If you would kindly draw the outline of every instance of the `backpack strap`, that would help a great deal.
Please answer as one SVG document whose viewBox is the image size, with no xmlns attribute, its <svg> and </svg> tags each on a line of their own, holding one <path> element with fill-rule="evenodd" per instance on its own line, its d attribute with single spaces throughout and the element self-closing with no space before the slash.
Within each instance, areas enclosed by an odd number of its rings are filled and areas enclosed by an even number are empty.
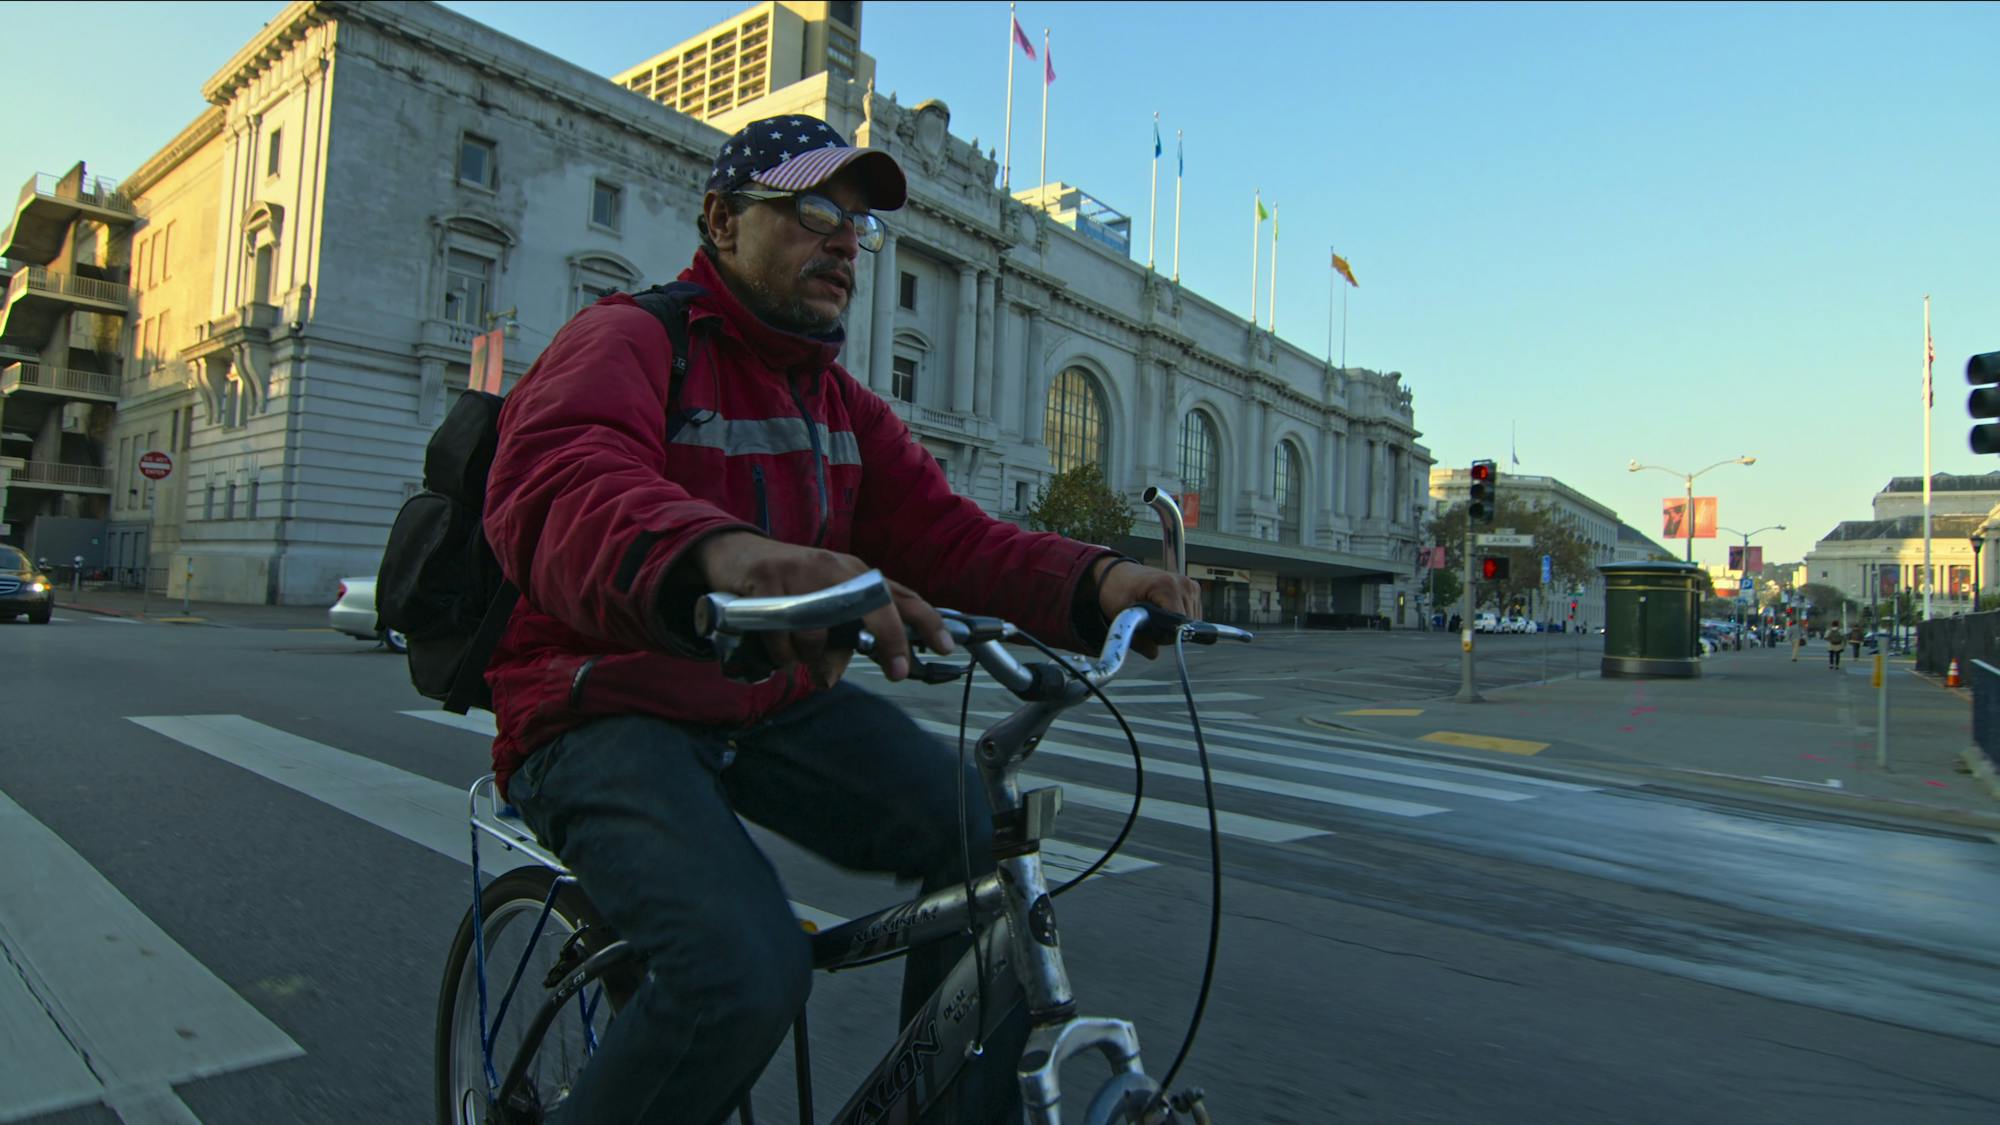
<svg viewBox="0 0 2000 1125">
<path fill-rule="evenodd" d="M 451 713 L 465 714 L 471 706 L 487 700 L 484 673 L 519 598 L 519 590 L 511 581 L 503 578 L 481 619 L 480 625 L 469 642 L 456 671 L 452 686 L 442 708 Z"/>
<path fill-rule="evenodd" d="M 701 286 L 685 280 L 655 286 L 632 295 L 634 301 L 660 321 L 668 336 L 672 352 L 672 362 L 665 436 L 670 443 L 677 432 L 698 412 L 678 410 L 678 401 L 689 367 L 688 307 L 692 300 L 707 293 Z"/>
</svg>

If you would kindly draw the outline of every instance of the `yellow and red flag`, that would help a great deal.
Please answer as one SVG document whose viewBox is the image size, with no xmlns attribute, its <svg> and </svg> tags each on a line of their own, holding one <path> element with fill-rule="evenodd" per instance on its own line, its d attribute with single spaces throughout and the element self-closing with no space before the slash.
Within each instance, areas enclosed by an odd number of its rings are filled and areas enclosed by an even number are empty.
<svg viewBox="0 0 2000 1125">
<path fill-rule="evenodd" d="M 1348 262 L 1336 253 L 1331 256 L 1332 268 L 1340 274 L 1354 287 L 1358 287 L 1358 282 Z"/>
</svg>

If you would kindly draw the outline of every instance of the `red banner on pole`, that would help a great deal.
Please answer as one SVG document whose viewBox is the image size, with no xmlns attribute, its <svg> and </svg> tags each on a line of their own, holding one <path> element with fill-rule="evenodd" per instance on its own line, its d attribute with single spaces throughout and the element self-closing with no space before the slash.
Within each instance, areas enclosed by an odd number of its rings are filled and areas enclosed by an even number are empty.
<svg viewBox="0 0 2000 1125">
<path fill-rule="evenodd" d="M 473 339 L 468 384 L 468 389 L 501 395 L 504 370 L 504 329 L 496 329 Z"/>
<path fill-rule="evenodd" d="M 1717 497 L 1695 497 L 1692 537 L 1684 523 L 1686 506 L 1686 498 L 1667 498 L 1663 500 L 1663 537 L 1669 539 L 1704 538 L 1716 538 Z"/>
<path fill-rule="evenodd" d="M 1190 529 L 1197 528 L 1200 522 L 1200 494 L 1196 492 L 1189 492 L 1182 495 L 1181 500 L 1184 528 Z"/>
</svg>

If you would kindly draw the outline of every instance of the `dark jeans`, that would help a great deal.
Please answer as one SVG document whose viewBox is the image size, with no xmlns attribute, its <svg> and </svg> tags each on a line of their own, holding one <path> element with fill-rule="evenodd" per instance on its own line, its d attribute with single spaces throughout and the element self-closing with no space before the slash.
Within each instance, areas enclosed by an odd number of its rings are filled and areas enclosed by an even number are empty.
<svg viewBox="0 0 2000 1125">
<path fill-rule="evenodd" d="M 1829 647 L 1829 661 L 1830 667 L 1838 668 L 1840 664 L 1843 650 L 1843 647 Z"/>
<path fill-rule="evenodd" d="M 739 1103 L 795 1020 L 810 991 L 810 950 L 774 868 L 737 819 L 739 814 L 844 867 L 918 881 L 926 892 L 963 882 L 966 870 L 958 841 L 957 751 L 924 732 L 894 705 L 844 682 L 741 732 L 686 726 L 642 715 L 602 719 L 567 733 L 530 757 L 509 782 L 508 798 L 573 872 L 608 924 L 646 959 L 643 981 L 619 1013 L 557 1120 L 569 1125 L 720 1122 Z M 1018 1120 L 1019 1084 L 1011 1077 L 1026 1019 L 1018 1010 L 1006 1033 L 962 1074 L 959 1106 L 932 1121 Z M 954 939 L 911 952 L 901 993 L 903 1022 L 917 1012 L 970 943 Z M 991 818 L 982 785 L 969 762 L 965 773 L 968 844 L 975 874 L 990 870 Z"/>
</svg>

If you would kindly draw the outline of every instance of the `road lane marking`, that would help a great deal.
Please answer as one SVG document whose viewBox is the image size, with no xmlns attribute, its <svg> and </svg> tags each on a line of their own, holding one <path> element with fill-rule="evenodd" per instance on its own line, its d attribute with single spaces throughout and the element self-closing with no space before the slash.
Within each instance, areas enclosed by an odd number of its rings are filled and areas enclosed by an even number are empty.
<svg viewBox="0 0 2000 1125">
<path fill-rule="evenodd" d="M 1377 775 L 1371 771 L 1353 772 L 1345 768 L 1321 769 L 1326 763 L 1322 757 L 1304 758 L 1288 755 L 1269 756 L 1219 743 L 1211 745 L 1210 752 L 1219 756 L 1236 757 L 1315 772 L 1328 772 L 1381 780 L 1395 779 L 1389 783 L 1498 800 L 1532 799 L 1537 793 L 1516 793 L 1493 785 L 1522 786 L 1566 792 L 1595 792 L 1597 787 L 1523 776 L 1491 769 L 1458 765 L 1393 754 L 1386 754 L 1223 727 L 1221 733 L 1233 741 L 1253 742 L 1322 755 L 1397 766 L 1399 772 Z M 1185 731 L 1187 724 L 1127 715 L 1127 722 L 1135 727 L 1146 726 Z M 1480 779 L 1480 785 L 1431 784 L 1424 774 L 1441 774 Z M 1060 721 L 1062 725 L 1121 740 L 1124 735 L 1115 728 Z M 1190 740 L 1148 735 L 1152 743 L 1191 749 L 1196 745 Z M 1389 746 L 1385 743 L 1365 742 L 1360 745 Z M 974 712 L 974 714 L 996 716 L 998 712 Z"/>
<path fill-rule="evenodd" d="M 1463 765 L 1410 756 L 1423 750 L 1408 745 L 1307 730 L 1292 731 L 1294 737 L 1313 741 L 1297 742 L 1282 738 L 1265 738 L 1261 740 L 1327 753 L 1393 763 L 1406 767 L 1493 779 L 1503 779 L 1507 784 L 1549 789 L 1560 792 L 1585 793 L 1600 792 L 1603 787 L 1555 780 L 1485 767 Z M 1229 728 L 1230 737 L 1249 739 L 1261 737 Z M 1377 753 L 1355 747 L 1373 747 L 1394 753 Z M 1310 723 L 1322 722 L 1309 717 L 1302 721 Z"/>
<path fill-rule="evenodd" d="M 490 737 L 494 735 L 496 728 L 494 715 L 484 711 L 462 715 L 438 710 L 403 710 L 399 714 Z M 1042 843 L 1045 861 L 1051 869 L 1079 872 L 1097 857 L 1098 852 L 1088 847 L 1054 839 L 1045 839 Z M 1151 861 L 1121 856 L 1114 857 L 1095 877 L 1111 874 L 1125 874 L 1159 866 Z M 800 911 L 813 909 L 794 903 L 795 908 Z M 842 919 L 834 918 L 823 925 L 838 924 Z M 1077 800 L 1080 805 L 1088 801 Z"/>
<path fill-rule="evenodd" d="M 1240 748 L 1217 742 L 1208 746 L 1211 756 L 1334 776 L 1348 777 L 1394 785 L 1506 802 L 1532 799 L 1534 794 L 1402 773 L 1325 762 Z M 1145 744 L 1198 752 L 1199 746 L 1192 740 L 1160 735 L 1148 735 Z M 1054 723 L 1057 728 L 1122 739 L 1122 733 L 1113 729 L 1068 721 Z M 1149 763 L 1148 769 L 1174 765 L 1170 763 Z M 1345 793 L 1345 790 L 1315 790 L 1319 792 Z"/>
<path fill-rule="evenodd" d="M 1440 807 L 1321 788 L 1225 770 L 1214 770 L 1213 777 L 1218 784 L 1307 800 L 1410 817 L 1431 815 L 1450 810 Z M 1044 739 L 1034 752 L 1114 767 L 1129 767 L 1130 755 Z M 1223 812 L 1225 826 L 1235 817 L 1237 828 L 1231 834 L 1254 832 L 1268 834 L 1249 837 L 1273 840 L 1301 838 L 1282 834 L 1289 830 L 1312 830 L 1285 822 Z M 1199 781 L 1202 773 L 1197 766 L 1156 760 L 1146 763 L 1148 773 Z M 916 718 L 918 726 L 947 737 L 956 737 L 957 725 Z M 1110 791 L 1097 791 L 1110 794 L 1117 802 L 1099 807 L 1129 809 L 1131 797 Z M 1181 805 L 1202 814 L 1195 825 L 1206 828 L 1206 814 L 1197 806 Z M 1140 810 L 1145 817 L 1156 799 L 1149 797 Z M 1062 781 L 1066 796 L 1077 786 Z"/>
<path fill-rule="evenodd" d="M 1469 748 L 1486 750 L 1529 757 L 1549 747 L 1550 743 L 1448 731 L 1440 731 L 1421 736 L 1422 740 Z"/>
<path fill-rule="evenodd" d="M 1365 708 L 1345 711 L 1340 714 L 1355 716 L 1403 717 L 1414 717 L 1424 714 L 1423 709 L 1411 708 Z"/>
<path fill-rule="evenodd" d="M 173 1084 L 304 1055 L 297 1043 L 169 936 L 58 835 L 0 792 L 0 920 L 0 1099 L 0 1122 L 103 1101 L 127 1125 L 198 1121 L 172 1091 Z"/>
</svg>

